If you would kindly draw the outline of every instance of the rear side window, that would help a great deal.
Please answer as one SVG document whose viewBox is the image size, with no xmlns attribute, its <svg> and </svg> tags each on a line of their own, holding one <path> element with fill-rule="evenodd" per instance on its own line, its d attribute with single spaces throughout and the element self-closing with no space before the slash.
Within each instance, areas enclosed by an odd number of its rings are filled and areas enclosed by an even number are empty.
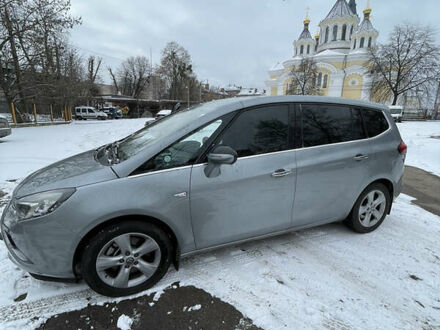
<svg viewBox="0 0 440 330">
<path fill-rule="evenodd" d="M 341 105 L 329 105 L 307 104 L 301 106 L 302 112 L 303 138 L 303 147 L 309 147 L 349 141 L 361 139 L 366 137 L 362 124 L 362 120 L 358 109 L 350 109 L 350 107 Z"/>
<path fill-rule="evenodd" d="M 382 133 L 388 129 L 389 125 L 382 111 L 363 109 L 362 114 L 367 132 L 369 137 L 373 137 L 378 135 Z"/>
<path fill-rule="evenodd" d="M 288 109 L 288 105 L 272 105 L 249 110 L 239 114 L 238 117 L 224 133 L 215 145 L 222 145 L 229 146 L 238 152 L 238 157 L 242 157 L 281 151 L 289 149 L 288 144 L 289 126 Z"/>
</svg>

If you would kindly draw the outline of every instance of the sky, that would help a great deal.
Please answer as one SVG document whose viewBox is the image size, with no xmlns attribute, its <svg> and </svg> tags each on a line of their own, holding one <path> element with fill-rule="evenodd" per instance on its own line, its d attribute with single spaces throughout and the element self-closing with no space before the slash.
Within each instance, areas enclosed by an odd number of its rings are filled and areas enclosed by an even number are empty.
<svg viewBox="0 0 440 330">
<path fill-rule="evenodd" d="M 105 83 L 110 83 L 106 67 L 116 68 L 126 57 L 141 55 L 152 56 L 153 64 L 159 63 L 161 51 L 168 41 L 175 41 L 188 50 L 192 58 L 194 69 L 199 79 L 216 86 L 224 86 L 230 84 L 246 87 L 266 88 L 264 82 L 268 77 L 268 70 L 275 64 L 289 59 L 293 53 L 293 42 L 302 32 L 307 7 L 310 8 L 310 30 L 313 36 L 317 31 L 318 24 L 329 12 L 336 0 L 184 0 L 72 0 L 72 15 L 82 16 L 82 25 L 74 27 L 71 33 L 71 41 L 85 57 L 92 55 L 103 57 L 102 78 Z M 394 26 L 406 22 L 430 25 L 437 30 L 437 40 L 440 44 L 440 24 L 438 18 L 440 7 L 440 0 L 370 0 L 372 11 L 372 23 L 379 32 L 379 42 L 384 42 Z M 367 0 L 357 0 L 358 13 L 362 18 L 362 10 L 366 8 Z"/>
</svg>

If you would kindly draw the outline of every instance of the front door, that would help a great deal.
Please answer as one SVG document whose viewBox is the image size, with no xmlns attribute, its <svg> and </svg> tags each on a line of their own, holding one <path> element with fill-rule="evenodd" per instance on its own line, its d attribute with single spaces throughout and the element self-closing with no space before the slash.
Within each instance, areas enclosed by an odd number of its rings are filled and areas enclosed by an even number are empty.
<svg viewBox="0 0 440 330">
<path fill-rule="evenodd" d="M 291 129 L 289 122 L 289 105 L 280 104 L 260 107 L 242 111 L 216 140 L 211 149 L 219 145 L 229 146 L 239 153 L 237 161 L 231 165 L 220 165 L 220 176 L 208 178 L 203 171 L 207 164 L 199 164 L 192 166 L 190 196 L 192 221 L 196 247 L 200 249 L 279 231 L 289 228 L 291 224 L 291 219 L 296 177 L 296 166 L 295 151 L 291 150 L 289 136 Z"/>
</svg>

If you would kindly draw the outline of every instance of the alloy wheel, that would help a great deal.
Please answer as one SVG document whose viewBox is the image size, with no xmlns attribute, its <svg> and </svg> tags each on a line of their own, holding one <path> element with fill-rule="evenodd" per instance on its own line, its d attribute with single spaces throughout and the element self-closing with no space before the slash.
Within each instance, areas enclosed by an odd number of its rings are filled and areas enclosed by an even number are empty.
<svg viewBox="0 0 440 330">
<path fill-rule="evenodd" d="M 161 260 L 161 253 L 159 245 L 154 239 L 147 235 L 142 233 L 127 233 L 118 236 L 106 243 L 99 253 L 96 260 L 96 270 L 99 277 L 103 282 L 110 286 L 118 288 L 128 288 L 136 286 L 145 282 L 156 272 Z"/>
<path fill-rule="evenodd" d="M 372 190 L 365 196 L 360 205 L 358 214 L 360 223 L 365 227 L 372 227 L 376 225 L 381 219 L 385 212 L 386 208 L 386 200 L 385 196 L 383 192 L 379 190 Z"/>
</svg>

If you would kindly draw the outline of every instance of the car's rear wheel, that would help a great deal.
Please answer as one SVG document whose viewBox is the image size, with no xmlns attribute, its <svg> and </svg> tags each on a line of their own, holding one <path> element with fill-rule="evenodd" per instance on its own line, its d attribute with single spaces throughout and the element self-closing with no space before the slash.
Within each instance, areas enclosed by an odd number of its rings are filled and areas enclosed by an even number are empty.
<svg viewBox="0 0 440 330">
<path fill-rule="evenodd" d="M 373 183 L 364 190 L 356 202 L 349 216 L 345 221 L 346 224 L 355 231 L 361 233 L 367 233 L 373 231 L 381 225 L 387 214 L 391 204 L 391 200 L 390 193 L 386 186 L 380 183 Z"/>
<path fill-rule="evenodd" d="M 112 225 L 100 231 L 90 239 L 84 250 L 81 262 L 82 276 L 89 286 L 95 291 L 104 295 L 113 297 L 130 295 L 148 289 L 160 280 L 166 274 L 172 258 L 172 244 L 167 234 L 156 226 L 146 222 L 134 221 Z"/>
</svg>

